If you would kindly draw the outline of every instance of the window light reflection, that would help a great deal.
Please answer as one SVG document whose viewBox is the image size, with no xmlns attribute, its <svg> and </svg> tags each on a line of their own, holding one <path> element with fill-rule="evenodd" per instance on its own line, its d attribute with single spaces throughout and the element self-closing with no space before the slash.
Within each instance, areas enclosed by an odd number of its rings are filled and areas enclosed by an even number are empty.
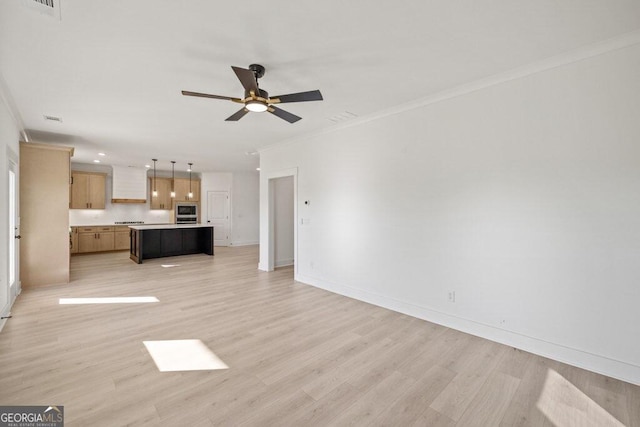
<svg viewBox="0 0 640 427">
<path fill-rule="evenodd" d="M 228 369 L 228 366 L 211 351 L 202 341 L 195 339 L 188 340 L 143 341 L 144 344 L 160 372 L 182 371 L 213 370 Z"/>
<path fill-rule="evenodd" d="M 556 371 L 548 369 L 545 382 L 536 406 L 548 419 L 555 426 L 575 425 L 584 426 L 601 426 L 624 427 L 624 425 L 592 399 Z"/>
</svg>

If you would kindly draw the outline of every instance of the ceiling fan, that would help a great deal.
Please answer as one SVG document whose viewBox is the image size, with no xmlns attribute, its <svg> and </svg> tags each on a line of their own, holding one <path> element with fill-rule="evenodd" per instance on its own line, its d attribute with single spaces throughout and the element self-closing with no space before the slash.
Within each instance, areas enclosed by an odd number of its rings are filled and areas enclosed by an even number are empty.
<svg viewBox="0 0 640 427">
<path fill-rule="evenodd" d="M 187 91 L 182 91 L 182 95 L 227 100 L 245 105 L 238 111 L 226 119 L 226 121 L 237 121 L 250 112 L 262 112 L 266 111 L 290 123 L 294 123 L 301 119 L 300 117 L 274 106 L 274 104 L 323 100 L 322 94 L 317 90 L 276 96 L 270 98 L 268 92 L 258 87 L 258 79 L 264 76 L 265 69 L 262 65 L 256 64 L 251 64 L 248 69 L 233 66 L 231 67 L 240 81 L 245 90 L 244 98 L 238 98 L 209 94 Z"/>
</svg>

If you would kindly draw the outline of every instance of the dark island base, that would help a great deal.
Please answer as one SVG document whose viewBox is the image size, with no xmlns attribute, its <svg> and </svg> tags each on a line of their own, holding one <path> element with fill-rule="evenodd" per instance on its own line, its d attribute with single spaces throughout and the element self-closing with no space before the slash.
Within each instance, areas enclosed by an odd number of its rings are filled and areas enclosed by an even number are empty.
<svg viewBox="0 0 640 427">
<path fill-rule="evenodd" d="M 202 253 L 214 256 L 213 243 L 213 227 L 209 226 L 202 227 L 176 228 L 131 229 L 130 238 L 130 259 L 139 264 L 145 259 Z"/>
</svg>

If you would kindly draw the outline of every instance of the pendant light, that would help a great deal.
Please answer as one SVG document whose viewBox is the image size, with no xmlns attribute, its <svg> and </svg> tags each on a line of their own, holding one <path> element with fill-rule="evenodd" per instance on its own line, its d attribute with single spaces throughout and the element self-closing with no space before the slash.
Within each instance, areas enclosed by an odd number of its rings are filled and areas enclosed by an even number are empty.
<svg viewBox="0 0 640 427">
<path fill-rule="evenodd" d="M 153 163 L 153 185 L 152 196 L 157 198 L 158 194 L 156 186 L 156 165 L 157 159 L 152 159 Z"/>
<path fill-rule="evenodd" d="M 172 171 L 171 190 L 170 197 L 173 198 L 175 198 L 176 193 L 175 192 L 175 184 L 174 186 L 175 180 L 175 173 L 174 169 L 176 161 L 171 161 L 172 165 Z"/>
<path fill-rule="evenodd" d="M 191 199 L 193 198 L 192 187 L 192 167 L 193 163 L 188 163 L 189 167 L 189 189 L 188 198 Z"/>
</svg>

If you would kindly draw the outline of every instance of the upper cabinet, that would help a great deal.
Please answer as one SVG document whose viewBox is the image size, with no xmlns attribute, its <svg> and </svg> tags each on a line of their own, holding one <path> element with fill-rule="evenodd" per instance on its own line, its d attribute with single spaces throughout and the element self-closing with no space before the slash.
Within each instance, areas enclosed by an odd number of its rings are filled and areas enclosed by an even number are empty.
<svg viewBox="0 0 640 427">
<path fill-rule="evenodd" d="M 200 180 L 192 179 L 190 185 L 190 180 L 187 178 L 175 178 L 175 192 L 176 194 L 175 201 L 181 202 L 185 201 L 198 202 L 200 201 Z M 191 184 L 191 191 L 193 195 L 192 197 L 187 196 L 189 195 L 190 186 Z"/>
<path fill-rule="evenodd" d="M 153 196 L 153 191 L 154 185 L 153 178 L 149 178 L 150 204 L 150 209 L 157 210 L 172 210 L 172 199 L 170 194 L 171 190 L 171 178 L 156 178 L 155 187 L 157 192 L 157 196 Z"/>
<path fill-rule="evenodd" d="M 72 171 L 70 206 L 70 209 L 105 209 L 106 178 L 106 174 Z"/>
</svg>

